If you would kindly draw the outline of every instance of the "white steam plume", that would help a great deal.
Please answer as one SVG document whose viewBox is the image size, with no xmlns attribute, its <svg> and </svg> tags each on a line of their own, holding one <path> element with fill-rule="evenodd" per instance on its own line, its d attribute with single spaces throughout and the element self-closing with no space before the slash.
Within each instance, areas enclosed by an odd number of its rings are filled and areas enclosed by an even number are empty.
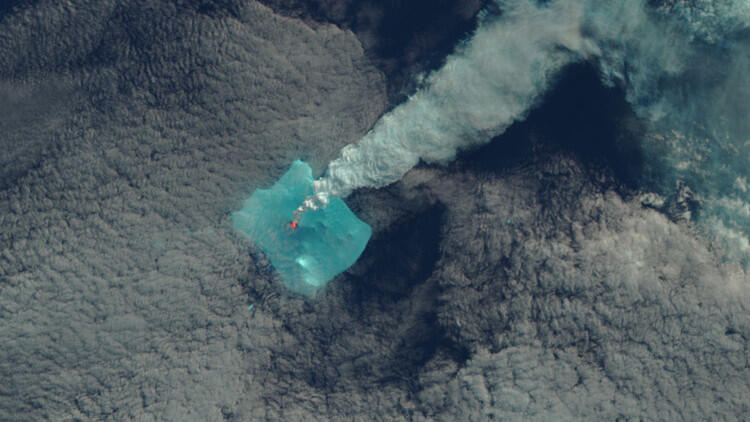
<svg viewBox="0 0 750 422">
<path fill-rule="evenodd" d="M 343 148 L 340 157 L 330 163 L 326 175 L 314 182 L 315 195 L 307 199 L 297 213 L 326 204 L 329 196 L 345 197 L 359 187 L 382 187 L 398 180 L 421 160 L 429 162 L 444 162 L 452 159 L 459 148 L 486 142 L 525 114 L 549 85 L 550 79 L 565 65 L 579 58 L 586 50 L 580 32 L 583 9 L 577 4 L 558 2 L 542 7 L 531 1 L 500 2 L 503 8 L 502 17 L 481 15 L 477 31 L 471 39 L 459 46 L 456 53 L 447 58 L 445 65 L 426 79 L 425 88 L 417 92 L 404 103 L 383 116 L 359 142 Z"/>
<path fill-rule="evenodd" d="M 702 135 L 717 141 L 716 151 L 728 144 L 746 154 L 750 141 L 750 121 L 747 117 L 750 89 L 746 76 L 750 66 L 750 0 L 695 0 L 691 2 L 672 0 L 551 0 L 495 0 L 502 12 L 499 16 L 483 13 L 474 36 L 460 45 L 444 66 L 427 77 L 423 88 L 402 104 L 383 116 L 359 142 L 345 147 L 338 158 L 331 162 L 324 176 L 313 183 L 315 192 L 297 211 L 295 219 L 303 212 L 326 204 L 330 195 L 344 197 L 359 187 L 382 187 L 398 180 L 421 160 L 428 162 L 444 162 L 453 159 L 458 149 L 486 142 L 501 133 L 515 121 L 525 117 L 564 66 L 575 61 L 590 60 L 599 66 L 604 81 L 622 83 L 633 108 L 660 130 L 700 128 Z M 742 159 L 745 164 L 750 155 L 744 154 Z"/>
</svg>

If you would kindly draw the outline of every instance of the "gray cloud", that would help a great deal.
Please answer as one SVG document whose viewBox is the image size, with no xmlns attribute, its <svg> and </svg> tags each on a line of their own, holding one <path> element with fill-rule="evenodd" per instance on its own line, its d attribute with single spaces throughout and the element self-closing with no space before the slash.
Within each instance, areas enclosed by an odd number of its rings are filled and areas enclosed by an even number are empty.
<svg viewBox="0 0 750 422">
<path fill-rule="evenodd" d="M 52 1 L 4 19 L 2 33 L 15 44 L 2 43 L 12 55 L 3 55 L 6 92 L 16 93 L 24 107 L 4 105 L 18 113 L 3 120 L 13 129 L 3 134 L 3 144 L 20 156 L 35 145 L 16 148 L 25 133 L 40 133 L 41 147 L 61 145 L 0 193 L 2 213 L 0 273 L 0 333 L 8 340 L 0 352 L 3 385 L 0 397 L 0 420 L 220 420 L 248 397 L 249 409 L 262 409 L 261 384 L 250 382 L 272 374 L 268 345 L 282 341 L 276 320 L 253 316 L 237 281 L 250 261 L 248 247 L 233 236 L 226 213 L 255 187 L 274 179 L 294 157 L 324 160 L 366 128 L 383 107 L 382 76 L 368 65 L 354 36 L 327 25 L 315 28 L 275 15 L 262 6 L 249 4 L 239 17 L 214 18 L 160 4 L 147 8 L 126 4 L 76 5 L 75 13 Z M 63 99 L 62 112 L 44 115 L 45 99 L 22 90 L 39 79 L 38 87 L 58 84 L 80 88 Z M 84 21 L 88 10 L 101 24 Z M 252 285 L 268 284 L 268 279 L 255 279 Z M 44 43 L 43 34 L 59 45 Z"/>
<path fill-rule="evenodd" d="M 695 419 L 741 419 L 747 412 L 749 322 L 743 272 L 720 259 L 686 222 L 676 223 L 641 205 L 637 195 L 613 192 L 611 176 L 562 153 L 537 153 L 492 175 L 462 168 L 418 168 L 390 188 L 355 193 L 349 205 L 377 231 L 362 260 L 313 301 L 285 292 L 266 259 L 232 232 L 228 216 L 255 187 L 270 185 L 298 156 L 312 162 L 319 173 L 341 147 L 362 135 L 386 108 L 386 83 L 351 33 L 326 25 L 311 27 L 253 3 L 222 13 L 200 13 L 205 9 L 84 2 L 72 6 L 44 1 L 0 20 L 2 57 L 3 129 L 0 142 L 11 151 L 19 169 L 0 191 L 0 410 L 0 420 L 348 421 L 353 420 L 508 420 Z"/>
</svg>

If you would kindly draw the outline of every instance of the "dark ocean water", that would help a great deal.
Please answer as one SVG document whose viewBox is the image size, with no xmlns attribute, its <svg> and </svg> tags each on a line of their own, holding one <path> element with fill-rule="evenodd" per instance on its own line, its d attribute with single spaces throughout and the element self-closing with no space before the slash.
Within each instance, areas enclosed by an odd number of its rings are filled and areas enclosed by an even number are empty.
<svg viewBox="0 0 750 422">
<path fill-rule="evenodd" d="M 3 14 L 11 12 L 15 8 L 25 5 L 33 4 L 34 0 L 5 0 L 0 3 L 0 20 Z"/>
<path fill-rule="evenodd" d="M 642 180 L 641 175 L 643 159 L 641 146 L 642 128 L 637 117 L 625 97 L 625 92 L 619 86 L 604 86 L 596 68 L 587 62 L 566 67 L 552 87 L 544 96 L 539 105 L 532 110 L 526 118 L 511 125 L 504 133 L 485 145 L 459 153 L 456 165 L 484 172 L 500 173 L 524 161 L 531 162 L 535 154 L 556 151 L 563 151 L 573 154 L 589 165 L 609 171 L 615 176 L 614 183 L 632 189 L 641 187 Z"/>
</svg>

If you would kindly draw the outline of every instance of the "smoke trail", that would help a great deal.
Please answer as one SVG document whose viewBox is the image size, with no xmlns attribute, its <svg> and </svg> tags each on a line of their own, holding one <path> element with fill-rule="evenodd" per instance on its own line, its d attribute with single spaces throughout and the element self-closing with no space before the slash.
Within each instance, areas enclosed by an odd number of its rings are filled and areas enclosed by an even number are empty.
<svg viewBox="0 0 750 422">
<path fill-rule="evenodd" d="M 425 79 L 425 88 L 381 118 L 369 133 L 356 144 L 345 147 L 338 158 L 330 163 L 326 175 L 314 183 L 316 195 L 305 201 L 305 206 L 313 209 L 325 204 L 331 195 L 344 197 L 359 187 L 382 187 L 398 180 L 421 160 L 429 162 L 444 162 L 453 158 L 458 148 L 485 142 L 503 131 L 512 123 L 523 116 L 537 101 L 554 76 L 565 65 L 584 56 L 586 50 L 580 32 L 583 11 L 579 5 L 559 2 L 540 7 L 530 1 L 502 2 L 504 13 L 499 17 L 484 13 L 479 20 L 478 28 L 473 38 L 459 47 L 457 52 L 448 58 L 445 65 Z"/>
<path fill-rule="evenodd" d="M 502 14 L 482 13 L 474 36 L 459 46 L 443 67 L 427 77 L 423 88 L 408 100 L 382 117 L 358 143 L 345 147 L 338 158 L 331 162 L 325 175 L 314 183 L 315 193 L 296 212 L 326 204 L 328 196 L 345 196 L 360 187 L 382 187 L 398 180 L 421 160 L 440 163 L 453 159 L 458 149 L 489 141 L 528 113 L 564 66 L 575 61 L 588 60 L 598 64 L 604 82 L 624 85 L 628 100 L 650 128 L 645 150 L 660 180 L 647 180 L 655 189 L 668 190 L 679 180 L 686 182 L 705 199 L 705 221 L 712 221 L 750 255 L 750 217 L 746 186 L 750 175 L 750 120 L 747 109 L 750 102 L 750 1 L 744 0 L 695 0 L 690 2 L 671 0 L 550 0 L 496 0 Z"/>
<path fill-rule="evenodd" d="M 527 113 L 537 102 L 562 67 L 572 62 L 602 55 L 594 34 L 584 35 L 584 31 L 601 33 L 606 39 L 623 32 L 634 33 L 645 19 L 642 0 L 622 0 L 609 2 L 573 1 L 496 0 L 495 4 L 503 11 L 499 17 L 486 11 L 479 17 L 478 27 L 472 38 L 458 47 L 456 53 L 448 57 L 444 66 L 427 77 L 424 88 L 380 119 L 373 128 L 356 144 L 349 145 L 342 150 L 340 157 L 330 163 L 325 175 L 314 183 L 315 195 L 307 199 L 296 214 L 326 204 L 329 195 L 344 197 L 359 187 L 381 187 L 397 181 L 421 159 L 427 162 L 444 162 L 453 158 L 458 149 L 489 141 Z"/>
</svg>

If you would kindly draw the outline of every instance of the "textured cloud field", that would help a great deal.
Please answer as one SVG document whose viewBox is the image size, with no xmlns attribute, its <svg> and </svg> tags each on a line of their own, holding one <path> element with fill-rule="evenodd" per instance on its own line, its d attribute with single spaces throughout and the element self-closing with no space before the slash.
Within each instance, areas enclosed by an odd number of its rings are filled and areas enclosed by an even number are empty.
<svg viewBox="0 0 750 422">
<path fill-rule="evenodd" d="M 468 420 L 744 420 L 750 412 L 746 399 L 750 394 L 748 279 L 739 263 L 727 262 L 684 215 L 684 199 L 645 193 L 626 182 L 617 164 L 622 145 L 589 152 L 590 145 L 616 145 L 616 139 L 600 140 L 609 131 L 585 131 L 573 142 L 561 135 L 594 117 L 617 133 L 638 133 L 638 118 L 626 110 L 625 93 L 584 75 L 580 93 L 553 92 L 536 111 L 492 143 L 446 167 L 420 166 L 386 189 L 356 191 L 347 202 L 373 229 L 373 239 L 358 263 L 312 300 L 286 291 L 266 259 L 233 231 L 229 216 L 256 187 L 269 187 L 297 157 L 307 160 L 319 174 L 344 145 L 358 140 L 393 103 L 404 70 L 425 66 L 417 48 L 447 42 L 431 25 L 411 38 L 412 50 L 395 59 L 377 50 L 379 31 L 333 19 L 333 3 L 314 21 L 268 1 L 277 10 L 252 2 L 59 2 L 38 0 L 0 11 L 0 161 L 0 420 L 22 421 Z M 559 96 L 597 114 L 556 119 Z M 435 7 L 450 16 L 462 7 L 448 2 Z M 390 15 L 370 3 L 370 18 Z M 602 98 L 612 97 L 619 106 L 602 107 Z"/>
</svg>

